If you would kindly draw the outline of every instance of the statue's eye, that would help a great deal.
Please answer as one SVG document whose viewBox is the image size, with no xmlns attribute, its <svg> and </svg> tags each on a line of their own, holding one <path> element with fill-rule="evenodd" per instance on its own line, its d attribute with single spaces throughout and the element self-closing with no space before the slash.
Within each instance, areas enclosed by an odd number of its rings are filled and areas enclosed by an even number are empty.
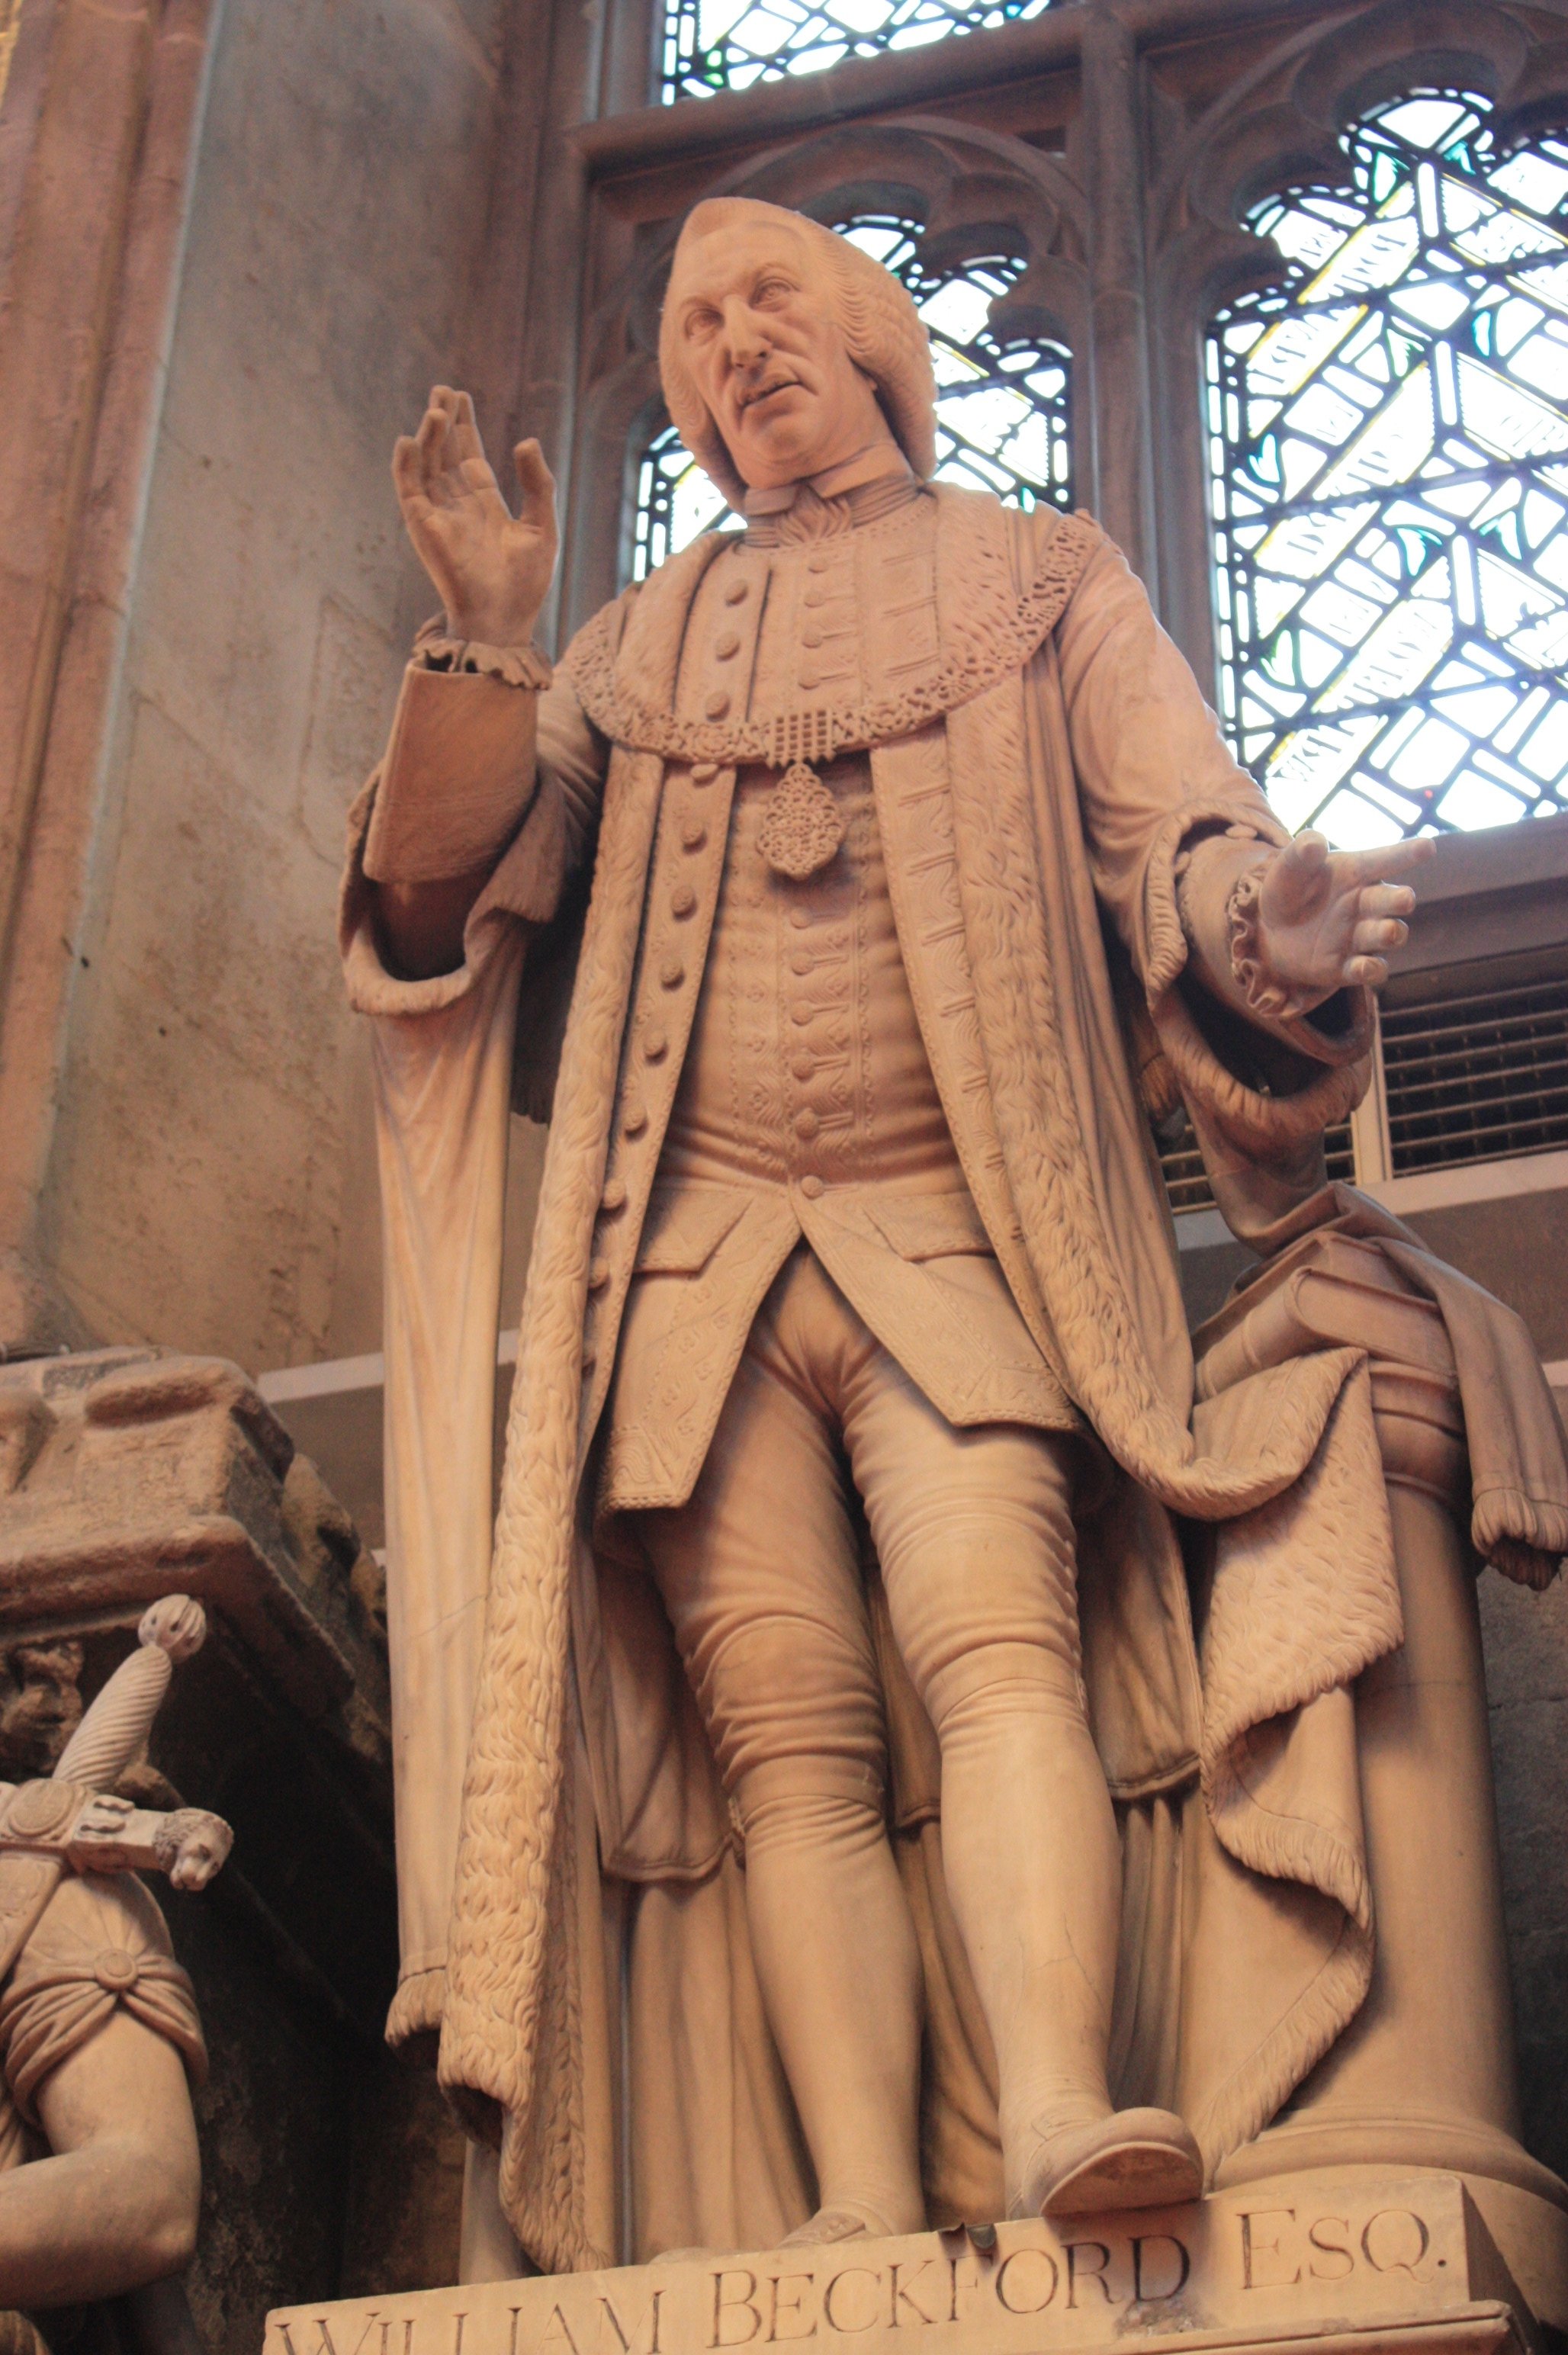
<svg viewBox="0 0 1568 2355">
<path fill-rule="evenodd" d="M 756 303 L 773 305 L 784 302 L 795 290 L 789 281 L 775 276 L 763 279 L 757 284 L 754 290 L 753 299 Z"/>
<path fill-rule="evenodd" d="M 719 325 L 719 314 L 710 308 L 699 307 L 687 312 L 684 331 L 688 340 L 697 340 L 710 336 Z"/>
</svg>

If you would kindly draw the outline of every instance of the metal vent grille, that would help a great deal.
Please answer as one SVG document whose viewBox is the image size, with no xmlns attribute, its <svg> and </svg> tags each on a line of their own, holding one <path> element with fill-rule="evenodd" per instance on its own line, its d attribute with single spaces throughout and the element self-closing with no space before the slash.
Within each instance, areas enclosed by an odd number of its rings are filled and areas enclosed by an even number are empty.
<svg viewBox="0 0 1568 2355">
<path fill-rule="evenodd" d="M 1490 989 L 1441 1002 L 1382 1011 L 1381 1039 L 1392 1171 L 1398 1175 L 1568 1146 L 1568 974 L 1530 984 Z"/>
<path fill-rule="evenodd" d="M 1176 1212 L 1213 1206 L 1213 1199 L 1198 1144 L 1189 1124 L 1184 1119 L 1179 1139 L 1161 1149 L 1160 1161 L 1171 1209 Z"/>
<path fill-rule="evenodd" d="M 1198 1144 L 1188 1123 L 1184 1120 L 1179 1136 L 1161 1151 L 1160 1160 L 1171 1209 L 1175 1213 L 1213 1207 L 1214 1203 Z M 1349 1124 L 1347 1121 L 1325 1132 L 1325 1148 L 1329 1179 L 1354 1180 L 1354 1162 Z"/>
</svg>

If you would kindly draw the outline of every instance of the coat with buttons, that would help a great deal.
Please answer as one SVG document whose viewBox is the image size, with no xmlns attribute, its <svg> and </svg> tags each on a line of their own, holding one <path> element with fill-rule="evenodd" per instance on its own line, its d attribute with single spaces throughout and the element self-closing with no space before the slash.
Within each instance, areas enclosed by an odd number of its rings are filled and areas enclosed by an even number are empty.
<svg viewBox="0 0 1568 2355">
<path fill-rule="evenodd" d="M 608 2262 L 626 2244 L 616 2139 L 630 2143 L 636 2254 L 677 2243 L 760 2246 L 809 2212 L 809 2187 L 754 1987 L 722 1797 L 659 1608 L 633 1553 L 594 1526 L 587 1473 L 644 1215 L 698 996 L 735 766 L 763 754 L 712 686 L 696 711 L 676 708 L 687 616 L 723 540 L 709 536 L 588 625 L 539 708 L 501 680 L 411 671 L 394 738 L 443 774 L 537 758 L 539 789 L 468 925 L 463 966 L 423 983 L 388 975 L 354 859 L 342 924 L 351 995 L 375 1022 L 387 1265 L 388 1498 L 404 1972 L 391 2032 L 442 2026 L 441 2075 L 478 2131 L 501 2133 L 503 2200 L 527 2249 L 548 2270 Z M 1145 1107 L 1186 1100 L 1232 1223 L 1264 1228 L 1321 1182 L 1320 1135 L 1365 1085 L 1366 1008 L 1351 1004 L 1337 1034 L 1266 1036 L 1189 986 L 1176 882 L 1185 846 L 1209 831 L 1283 840 L 1116 550 L 1084 520 L 1009 514 L 989 496 L 937 492 L 929 659 L 860 712 L 909 986 L 976 1204 L 1024 1324 L 1113 1467 L 1111 1499 L 1080 1534 L 1085 1666 L 1096 1739 L 1127 1828 L 1128 1923 L 1142 1913 L 1137 2021 L 1123 2023 L 1124 2095 L 1181 2106 L 1214 2162 L 1268 2117 L 1352 2016 L 1366 1983 L 1336 1972 L 1335 1908 L 1345 1902 L 1332 1791 L 1283 1817 L 1243 1795 L 1203 1833 L 1228 1904 L 1259 1873 L 1294 1880 L 1331 1901 L 1284 1936 L 1288 1952 L 1238 2057 L 1221 2027 L 1185 2051 L 1177 2027 L 1185 1964 L 1170 1891 L 1200 1775 L 1214 1788 L 1221 1744 L 1349 1679 L 1399 1639 L 1398 1599 L 1370 1410 L 1357 1352 L 1331 1351 L 1264 1372 L 1198 1410 L 1170 1227 Z M 901 1851 L 926 1957 L 933 2051 L 926 2140 L 933 2212 L 996 2214 L 995 2087 L 942 1892 L 930 1732 L 890 1658 L 886 1668 Z M 489 1448 L 507 1106 L 550 1114 L 492 1548 Z M 1180 1521 L 1214 1525 L 1219 1561 L 1290 1561 L 1292 1619 L 1270 1649 L 1239 1619 L 1242 1661 L 1198 1657 L 1178 1530 Z M 627 1083 L 631 1010 L 652 998 L 670 1048 Z M 605 1910 L 622 1911 L 625 1991 L 607 1984 Z M 455 1879 L 451 1842 L 472 1695 Z M 768 742 L 811 751 L 787 713 Z M 705 855 L 676 857 L 700 806 Z M 1241 1685 L 1219 1726 L 1205 1693 Z"/>
</svg>

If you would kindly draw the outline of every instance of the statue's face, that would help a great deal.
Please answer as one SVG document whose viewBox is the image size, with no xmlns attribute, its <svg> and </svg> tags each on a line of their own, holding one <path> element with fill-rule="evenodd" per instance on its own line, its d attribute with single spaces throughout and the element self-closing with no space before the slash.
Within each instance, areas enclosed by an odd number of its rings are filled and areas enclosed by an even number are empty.
<svg viewBox="0 0 1568 2355">
<path fill-rule="evenodd" d="M 853 455 L 875 440 L 891 438 L 869 379 L 854 365 L 836 316 L 832 288 L 805 240 L 784 224 L 760 224 L 685 240 L 679 250 L 669 293 L 688 369 L 701 391 L 741 480 L 754 488 L 795 482 Z"/>
</svg>

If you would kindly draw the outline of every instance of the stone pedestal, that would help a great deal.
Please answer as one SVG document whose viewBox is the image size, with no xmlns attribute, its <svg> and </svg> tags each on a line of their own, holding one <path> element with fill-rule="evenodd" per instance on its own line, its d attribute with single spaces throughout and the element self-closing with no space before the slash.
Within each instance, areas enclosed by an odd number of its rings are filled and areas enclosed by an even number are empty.
<svg viewBox="0 0 1568 2355">
<path fill-rule="evenodd" d="M 703 2355 L 801 2341 L 879 2355 L 1041 2355 L 1041 2350 L 1111 2349 L 1178 2334 L 1185 2350 L 1288 2347 L 1294 2355 L 1442 2350 L 1463 2355 L 1540 2346 L 1538 2325 L 1460 2178 L 1447 2172 L 1346 2167 L 1283 2178 L 1180 2208 L 1088 2217 L 1066 2224 L 1006 2223 L 974 2237 L 962 2232 L 664 2260 L 641 2267 L 283 2308 L 270 2316 L 263 2355 Z"/>
<path fill-rule="evenodd" d="M 1355 2019 L 1270 2127 L 1224 2160 L 1219 2186 L 1260 2188 L 1300 2170 L 1342 2169 L 1362 2160 L 1450 2171 L 1465 2179 L 1532 2309 L 1553 2328 L 1568 2330 L 1568 2190 L 1520 2142 L 1516 2067 L 1474 1552 L 1469 1542 L 1470 1473 L 1454 1351 L 1436 1305 L 1416 1295 L 1372 1243 L 1334 1232 L 1307 1237 L 1194 1337 L 1200 1365 L 1217 1341 L 1234 1350 L 1248 1324 L 1260 1332 L 1273 1296 L 1296 1282 L 1296 1348 L 1326 1347 L 1352 1338 L 1370 1350 L 1372 1406 L 1382 1459 L 1404 1624 L 1403 1645 L 1369 1669 L 1355 1685 L 1359 1784 L 1377 1939 L 1371 1987 Z"/>
</svg>

